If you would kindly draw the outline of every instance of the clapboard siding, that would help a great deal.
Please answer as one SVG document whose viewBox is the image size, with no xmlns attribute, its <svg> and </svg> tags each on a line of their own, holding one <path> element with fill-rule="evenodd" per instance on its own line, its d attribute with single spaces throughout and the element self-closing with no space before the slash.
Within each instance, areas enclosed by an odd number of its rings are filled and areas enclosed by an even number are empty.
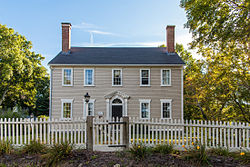
<svg viewBox="0 0 250 167">
<path fill-rule="evenodd" d="M 166 67 L 171 69 L 171 86 L 160 86 L 161 82 L 161 71 L 162 67 L 114 67 L 117 68 L 122 69 L 122 86 L 116 87 L 112 86 L 112 67 L 71 67 L 73 70 L 73 86 L 62 86 L 62 68 L 66 67 L 52 67 L 52 114 L 51 112 L 53 118 L 61 118 L 61 99 L 74 99 L 73 104 L 73 117 L 83 117 L 83 103 L 84 95 L 87 91 L 90 94 L 92 99 L 95 99 L 95 114 L 102 111 L 106 116 L 106 102 L 104 96 L 114 91 L 118 90 L 127 94 L 131 97 L 130 98 L 127 105 L 128 109 L 128 116 L 139 116 L 140 112 L 140 106 L 139 99 L 151 99 L 151 117 L 161 117 L 161 104 L 160 99 L 172 99 L 172 118 L 181 118 L 181 67 Z M 94 76 L 95 86 L 88 87 L 84 86 L 84 68 L 94 68 Z M 140 87 L 140 69 L 143 68 L 150 69 L 150 86 L 146 87 Z"/>
</svg>

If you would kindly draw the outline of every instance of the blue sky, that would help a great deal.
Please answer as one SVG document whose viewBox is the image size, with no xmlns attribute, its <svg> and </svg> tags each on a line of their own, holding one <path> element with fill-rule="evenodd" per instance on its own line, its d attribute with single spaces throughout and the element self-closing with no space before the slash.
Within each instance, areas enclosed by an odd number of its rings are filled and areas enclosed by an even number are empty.
<svg viewBox="0 0 250 167">
<path fill-rule="evenodd" d="M 44 64 L 47 68 L 47 64 L 61 49 L 61 22 L 69 22 L 73 25 L 72 32 L 72 46 L 155 46 L 165 43 L 166 33 L 166 25 L 176 25 L 176 42 L 181 43 L 187 48 L 187 43 L 191 41 L 191 35 L 188 30 L 183 25 L 186 21 L 185 11 L 179 7 L 180 0 L 59 0 L 35 0 L 31 1 L 9 0 L 0 0 L 0 24 L 4 24 L 23 35 L 33 43 L 33 50 L 37 53 L 41 53 L 45 58 Z"/>
</svg>

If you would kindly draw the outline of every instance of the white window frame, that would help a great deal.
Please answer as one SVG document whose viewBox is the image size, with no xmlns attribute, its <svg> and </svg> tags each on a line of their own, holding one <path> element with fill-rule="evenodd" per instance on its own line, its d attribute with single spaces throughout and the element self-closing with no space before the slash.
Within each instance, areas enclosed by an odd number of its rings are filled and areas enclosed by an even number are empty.
<svg viewBox="0 0 250 167">
<path fill-rule="evenodd" d="M 84 86 L 95 86 L 94 79 L 94 72 L 95 72 L 93 68 L 85 68 L 84 71 Z M 86 70 L 92 70 L 92 84 L 91 85 L 87 85 L 86 82 Z"/>
<path fill-rule="evenodd" d="M 62 86 L 73 86 L 73 68 L 62 68 Z M 64 84 L 64 70 L 71 70 L 71 81 L 70 79 L 71 83 L 72 84 Z"/>
<path fill-rule="evenodd" d="M 151 78 L 150 73 L 150 69 L 140 69 L 140 86 L 150 86 L 150 80 Z M 143 84 L 142 83 L 142 70 L 148 70 L 149 71 L 148 78 L 148 84 L 147 85 Z"/>
<path fill-rule="evenodd" d="M 117 69 L 112 69 L 112 86 L 122 86 L 122 69 L 116 68 Z M 114 85 L 114 70 L 120 70 L 121 72 L 121 84 L 119 85 Z"/>
<path fill-rule="evenodd" d="M 74 114 L 72 114 L 73 110 L 73 100 L 75 99 L 61 99 L 61 119 L 64 120 L 71 120 L 72 119 L 72 115 Z M 71 114 L 70 112 L 70 118 L 64 118 L 63 115 L 63 104 L 66 103 L 70 103 L 71 105 L 71 112 L 70 110 Z"/>
<path fill-rule="evenodd" d="M 161 69 L 161 86 L 171 86 L 171 69 Z M 169 70 L 169 78 L 170 76 L 169 80 L 169 84 L 163 84 L 163 70 Z"/>
<path fill-rule="evenodd" d="M 151 115 L 151 110 L 150 109 L 151 107 L 150 102 L 151 104 L 151 99 L 139 99 L 140 105 L 140 119 L 150 119 Z M 149 115 L 148 113 L 149 117 L 147 118 L 142 118 L 142 109 L 141 104 L 143 103 L 148 103 L 149 105 L 148 104 L 149 110 Z"/>
<path fill-rule="evenodd" d="M 88 112 L 86 109 L 86 103 L 84 98 L 83 100 L 83 116 L 85 119 L 88 115 L 89 117 Z M 88 103 L 93 103 L 93 115 L 90 116 L 92 116 L 96 115 L 94 114 L 95 112 L 95 99 L 90 99 Z"/>
<path fill-rule="evenodd" d="M 172 99 L 160 99 L 161 103 L 161 119 L 172 119 Z M 169 103 L 170 105 L 170 115 L 169 113 L 170 117 L 168 118 L 163 118 L 163 103 Z"/>
</svg>

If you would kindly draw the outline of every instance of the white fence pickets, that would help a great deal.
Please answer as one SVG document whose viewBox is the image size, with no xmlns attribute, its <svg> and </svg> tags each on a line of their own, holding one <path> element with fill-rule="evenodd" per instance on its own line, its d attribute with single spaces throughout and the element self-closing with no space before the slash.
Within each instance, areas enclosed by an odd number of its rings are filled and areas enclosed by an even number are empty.
<svg viewBox="0 0 250 167">
<path fill-rule="evenodd" d="M 40 119 L 33 120 L 35 119 L 8 119 L 0 119 L 0 136 L 1 140 L 12 142 L 10 143 L 14 145 L 19 145 L 30 144 L 31 140 L 35 140 L 48 145 L 56 143 L 61 143 L 66 141 L 65 136 L 68 138 L 67 142 L 72 143 L 78 145 L 84 145 L 86 140 L 85 136 L 86 128 L 86 121 L 78 119 L 73 119 L 69 121 L 65 121 L 54 119 L 50 120 Z M 68 128 L 65 131 L 65 125 Z"/>
<path fill-rule="evenodd" d="M 128 136 L 130 145 L 135 144 L 143 143 L 147 145 L 168 144 L 173 144 L 180 147 L 183 145 L 185 146 L 192 146 L 196 141 L 209 147 L 224 147 L 240 149 L 250 149 L 250 128 L 249 123 L 213 121 L 204 121 L 163 119 L 156 118 L 148 119 L 141 119 L 134 117 L 129 119 L 128 132 L 127 136 Z M 42 119 L 12 119 L 0 118 L 0 140 L 9 141 L 14 145 L 20 145 L 29 144 L 33 139 L 49 145 L 57 143 L 67 142 L 82 146 L 85 146 L 87 137 L 86 128 L 87 125 L 85 120 L 79 118 L 68 120 L 62 120 L 54 119 L 50 120 Z M 112 118 L 112 120 L 108 120 L 101 118 L 93 118 L 93 144 L 97 146 L 105 146 L 103 145 L 114 147 L 122 146 L 124 143 L 124 132 L 125 125 L 122 118 Z"/>
<path fill-rule="evenodd" d="M 243 148 L 250 149 L 249 140 L 250 140 L 249 135 L 250 131 L 250 127 L 248 123 L 227 122 L 217 121 L 201 121 L 203 120 L 196 121 L 188 120 L 190 121 L 174 120 L 165 120 L 153 118 L 149 120 L 140 120 L 137 118 L 129 118 L 129 128 L 130 144 L 141 143 L 139 142 L 149 145 L 155 145 L 164 143 L 169 144 L 173 144 L 179 146 L 188 146 L 192 145 L 197 142 L 205 145 L 209 147 L 218 147 L 239 148 L 237 149 Z"/>
</svg>

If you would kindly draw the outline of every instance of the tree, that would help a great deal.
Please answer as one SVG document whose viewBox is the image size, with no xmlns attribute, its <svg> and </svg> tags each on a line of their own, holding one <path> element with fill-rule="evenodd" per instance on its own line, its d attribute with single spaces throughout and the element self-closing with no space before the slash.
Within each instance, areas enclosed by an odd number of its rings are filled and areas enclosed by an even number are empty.
<svg viewBox="0 0 250 167">
<path fill-rule="evenodd" d="M 235 1 L 229 0 L 181 0 L 181 7 L 185 8 L 188 20 L 185 25 L 192 33 L 194 39 L 190 46 L 193 48 L 197 48 L 199 53 L 202 55 L 204 63 L 202 79 L 196 79 L 198 88 L 195 88 L 201 110 L 205 111 L 207 117 L 214 119 L 232 119 L 250 122 L 250 111 L 249 107 L 250 101 L 250 85 L 249 66 L 250 62 L 249 53 L 249 11 L 249 3 L 245 0 L 239 0 Z"/>
<path fill-rule="evenodd" d="M 11 107 L 17 104 L 23 104 L 29 106 L 35 106 L 36 97 L 37 91 L 37 86 L 40 82 L 45 77 L 46 73 L 46 68 L 41 65 L 41 61 L 45 58 L 40 55 L 31 51 L 32 45 L 30 41 L 27 41 L 25 37 L 19 34 L 12 29 L 0 24 L 0 105 L 9 106 Z"/>
</svg>

